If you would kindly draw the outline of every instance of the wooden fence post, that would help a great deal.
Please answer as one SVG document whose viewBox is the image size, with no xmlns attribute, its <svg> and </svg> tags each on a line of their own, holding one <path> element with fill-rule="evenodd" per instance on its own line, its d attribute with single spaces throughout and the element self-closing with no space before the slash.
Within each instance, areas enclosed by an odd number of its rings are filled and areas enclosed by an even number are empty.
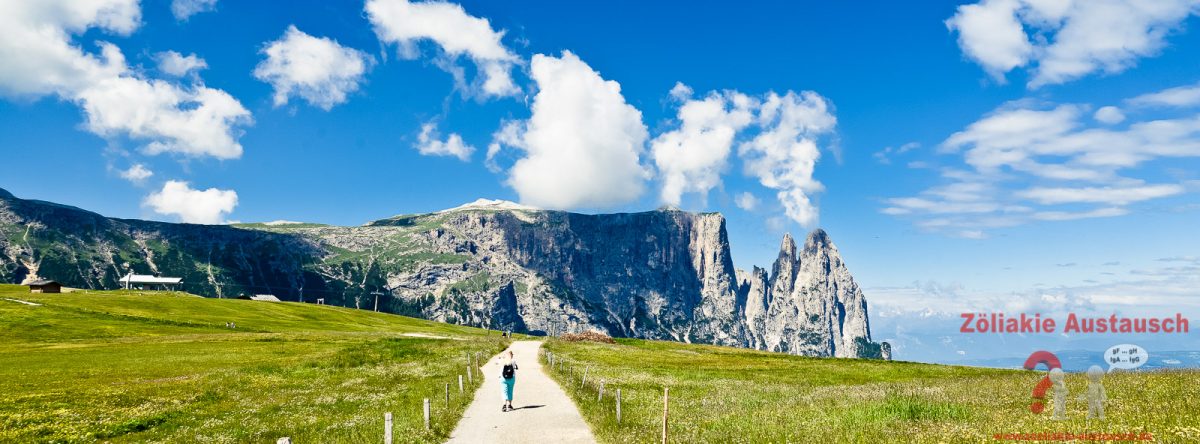
<svg viewBox="0 0 1200 444">
<path fill-rule="evenodd" d="M 393 416 L 391 412 L 387 412 L 384 416 L 385 421 L 384 426 L 384 444 L 392 444 L 393 438 Z"/>
<path fill-rule="evenodd" d="M 450 406 L 450 383 L 445 383 L 445 396 L 446 406 L 448 410 Z"/>
<path fill-rule="evenodd" d="M 463 377 L 460 373 L 460 375 L 458 375 L 458 386 L 461 394 L 465 393 L 464 392 Z"/>
<path fill-rule="evenodd" d="M 616 421 L 619 426 L 621 419 L 621 390 L 619 387 L 616 392 Z"/>
<path fill-rule="evenodd" d="M 604 382 L 602 379 L 599 383 L 599 388 L 597 402 L 602 401 L 603 397 L 604 389 Z"/>
<path fill-rule="evenodd" d="M 424 425 L 426 430 L 429 430 L 430 426 L 430 402 L 429 398 L 424 398 L 423 404 L 424 420 Z"/>
<path fill-rule="evenodd" d="M 590 366 L 585 366 L 585 370 L 582 377 L 580 384 L 581 387 L 586 387 L 586 380 Z"/>
<path fill-rule="evenodd" d="M 473 384 L 472 371 L 471 367 L 469 364 L 467 367 L 467 372 L 468 382 Z"/>
<path fill-rule="evenodd" d="M 662 444 L 668 444 L 668 421 L 669 413 L 668 405 L 669 395 L 669 391 L 668 387 L 664 387 L 663 408 L 662 433 Z"/>
</svg>

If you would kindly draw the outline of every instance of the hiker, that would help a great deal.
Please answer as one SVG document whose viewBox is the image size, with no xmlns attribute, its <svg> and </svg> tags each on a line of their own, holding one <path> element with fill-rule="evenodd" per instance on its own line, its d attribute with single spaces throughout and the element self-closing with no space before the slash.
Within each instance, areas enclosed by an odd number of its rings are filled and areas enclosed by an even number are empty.
<svg viewBox="0 0 1200 444">
<path fill-rule="evenodd" d="M 502 358 L 503 367 L 500 375 L 501 379 L 503 393 L 505 402 L 502 407 L 502 412 L 506 412 L 515 410 L 512 405 L 513 393 L 515 382 L 515 373 L 518 367 L 512 350 L 508 350 L 506 358 Z"/>
</svg>

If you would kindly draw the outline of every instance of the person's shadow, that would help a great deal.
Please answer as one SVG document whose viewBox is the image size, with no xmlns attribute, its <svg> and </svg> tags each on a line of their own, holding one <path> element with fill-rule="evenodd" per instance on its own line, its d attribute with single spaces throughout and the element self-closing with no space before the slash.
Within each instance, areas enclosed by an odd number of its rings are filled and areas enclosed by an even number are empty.
<svg viewBox="0 0 1200 444">
<path fill-rule="evenodd" d="M 511 410 L 532 409 L 541 408 L 545 406 L 543 405 L 525 405 L 527 406 L 516 407 Z"/>
</svg>

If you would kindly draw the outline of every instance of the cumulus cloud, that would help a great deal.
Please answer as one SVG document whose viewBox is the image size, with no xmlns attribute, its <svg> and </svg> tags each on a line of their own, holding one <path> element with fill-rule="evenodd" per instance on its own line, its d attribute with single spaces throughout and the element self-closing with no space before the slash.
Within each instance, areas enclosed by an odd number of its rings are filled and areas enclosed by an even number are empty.
<svg viewBox="0 0 1200 444">
<path fill-rule="evenodd" d="M 824 188 L 813 176 L 822 146 L 834 133 L 836 118 L 828 101 L 817 93 L 808 91 L 798 93 L 789 91 L 782 95 L 772 92 L 758 96 L 750 96 L 734 90 L 712 91 L 701 98 L 693 98 L 694 90 L 683 83 L 677 83 L 668 94 L 679 106 L 675 127 L 658 135 L 651 143 L 651 153 L 662 181 L 661 200 L 667 204 L 678 205 L 685 193 L 695 193 L 703 197 L 713 188 L 721 184 L 721 176 L 726 168 L 729 155 L 735 145 L 745 173 L 757 179 L 763 186 L 776 190 L 776 198 L 789 219 L 802 225 L 811 226 L 817 222 L 818 210 L 811 197 Z M 744 208 L 758 206 L 757 198 L 746 193 L 738 203 Z M 901 153 L 915 148 L 917 144 L 906 144 L 894 152 Z"/>
<path fill-rule="evenodd" d="M 760 204 L 760 200 L 750 192 L 743 192 L 735 197 L 735 203 L 737 207 L 747 211 L 753 211 Z"/>
<path fill-rule="evenodd" d="M 186 20 L 193 15 L 204 12 L 215 10 L 217 0 L 172 0 L 171 6 L 171 10 L 176 19 L 181 21 Z"/>
<path fill-rule="evenodd" d="M 1106 126 L 1124 120 L 1099 112 L 1091 114 L 1087 105 L 1073 104 L 1047 105 L 1030 102 L 1016 102 L 1002 107 L 947 138 L 939 148 L 943 154 L 960 155 L 965 168 L 946 168 L 941 171 L 943 182 L 912 196 L 887 199 L 882 213 L 913 218 L 917 226 L 927 230 L 955 234 L 1020 225 L 1034 221 L 1058 221 L 1121 216 L 1129 213 L 1132 204 L 1179 195 L 1189 191 L 1186 183 L 1150 183 L 1143 166 L 1157 159 L 1200 158 L 1200 115 L 1153 120 L 1143 119 L 1129 123 L 1124 129 Z"/>
<path fill-rule="evenodd" d="M 405 0 L 367 0 L 365 10 L 379 40 L 385 43 L 398 45 L 400 56 L 411 59 L 416 58 L 420 52 L 417 43 L 423 40 L 431 40 L 441 48 L 443 60 L 438 64 L 455 75 L 460 87 L 478 91 L 485 96 L 512 96 L 520 91 L 512 79 L 511 70 L 519 62 L 519 58 L 500 42 L 506 32 L 494 30 L 488 19 L 469 15 L 461 5 L 440 1 L 412 2 Z M 476 67 L 477 80 L 467 87 L 460 69 L 453 62 L 461 56 L 469 57 Z"/>
<path fill-rule="evenodd" d="M 690 99 L 691 89 L 678 82 L 670 94 L 682 102 L 678 112 L 679 128 L 660 134 L 651 142 L 651 153 L 662 180 L 661 200 L 672 205 L 680 205 L 683 193 L 692 192 L 705 196 L 707 192 L 720 183 L 736 134 L 752 122 L 757 104 L 749 97 L 738 92 L 712 93 L 702 99 Z"/>
<path fill-rule="evenodd" d="M 78 93 L 77 97 L 87 116 L 86 128 L 99 135 L 111 138 L 124 135 L 136 140 L 149 140 L 144 149 L 148 154 L 176 153 L 194 157 L 207 156 L 223 159 L 239 158 L 242 153 L 242 147 L 236 138 L 241 132 L 234 129 L 234 125 L 249 121 L 249 112 L 235 99 L 223 91 L 199 85 L 190 90 L 185 90 L 173 84 L 159 80 L 145 80 L 125 75 L 104 80 Z"/>
<path fill-rule="evenodd" d="M 291 96 L 298 96 L 313 105 L 328 110 L 338 104 L 346 102 L 348 94 L 357 90 L 372 61 L 366 54 L 355 49 L 342 46 L 332 39 L 314 37 L 299 30 L 291 24 L 279 39 L 266 44 L 261 53 L 266 55 L 266 59 L 259 63 L 253 72 L 256 78 L 272 85 L 274 92 L 274 105 L 279 106 L 286 104 Z"/>
<path fill-rule="evenodd" d="M 451 156 L 456 157 L 464 162 L 468 161 L 475 150 L 472 146 L 465 144 L 460 135 L 454 133 L 450 134 L 446 140 L 440 140 L 437 132 L 436 123 L 432 122 L 426 122 L 422 127 L 416 147 L 422 155 L 441 156 Z"/>
<path fill-rule="evenodd" d="M 507 183 L 517 191 L 523 203 L 543 208 L 560 209 L 583 208 L 606 208 L 630 202 L 642 195 L 648 172 L 639 161 L 648 136 L 639 110 L 626 103 L 617 82 L 605 79 L 570 51 L 564 51 L 561 57 L 536 54 L 531 61 L 531 75 L 538 88 L 532 107 L 532 116 L 527 120 L 509 122 L 498 134 L 497 142 L 520 149 L 524 155 L 509 169 Z M 489 157 L 496 155 L 489 148 Z"/>
<path fill-rule="evenodd" d="M 1138 59 L 1156 55 L 1165 45 L 1167 35 L 1180 27 L 1188 16 L 1197 13 L 1199 0 L 1051 0 L 983 0 L 975 4 L 962 5 L 946 23 L 950 30 L 958 32 L 958 43 L 966 56 L 982 66 L 992 76 L 1002 81 L 1006 73 L 1020 67 L 1032 67 L 1032 77 L 1027 85 L 1032 88 L 1050 84 L 1064 83 L 1095 72 L 1118 73 L 1134 65 Z"/>
<path fill-rule="evenodd" d="M 756 177 L 763 186 L 777 190 L 776 197 L 783 206 L 788 217 L 801 225 L 811 226 L 816 223 L 818 216 L 817 208 L 811 198 L 814 193 L 821 191 L 823 187 L 813 176 L 816 164 L 820 156 L 819 142 L 825 137 L 831 135 L 836 125 L 836 119 L 829 103 L 825 98 L 812 91 L 797 93 L 789 91 L 783 96 L 770 92 L 763 100 L 756 118 L 756 124 L 762 129 L 754 138 L 741 144 L 737 152 L 744 162 L 746 172 Z"/>
<path fill-rule="evenodd" d="M 1135 106 L 1144 106 L 1149 107 L 1153 106 L 1164 107 L 1191 107 L 1200 106 L 1200 84 L 1171 88 L 1161 91 L 1142 95 L 1128 100 L 1128 103 Z"/>
<path fill-rule="evenodd" d="M 1026 64 L 1033 53 L 1033 49 L 1015 12 L 1020 6 L 1019 0 L 985 0 L 979 3 L 960 6 L 955 15 L 946 21 L 946 27 L 959 32 L 958 44 L 966 55 L 981 65 L 994 77 L 1003 82 L 1005 73 L 1017 67 Z"/>
<path fill-rule="evenodd" d="M 133 165 L 129 168 L 119 173 L 122 178 L 134 183 L 143 183 L 147 178 L 151 177 L 154 173 L 142 164 L 138 163 Z"/>
<path fill-rule="evenodd" d="M 238 202 L 238 197 L 236 191 L 211 188 L 204 190 L 192 189 L 188 182 L 171 180 L 165 183 L 161 190 L 154 192 L 147 196 L 143 203 L 157 213 L 162 215 L 175 216 L 182 222 L 200 224 L 221 224 L 226 223 L 225 216 L 232 212 Z"/>
<path fill-rule="evenodd" d="M 92 132 L 108 138 L 126 137 L 145 143 L 147 153 L 171 152 L 191 156 L 211 156 L 224 159 L 240 157 L 242 150 L 239 127 L 250 122 L 250 113 L 228 93 L 197 83 L 187 87 L 163 80 L 146 78 L 128 67 L 119 48 L 107 42 L 98 42 L 99 54 L 85 53 L 71 38 L 93 28 L 119 35 L 128 35 L 138 27 L 141 17 L 136 0 L 101 0 L 89 2 L 48 1 L 8 3 L 5 14 L 0 14 L 0 95 L 31 98 L 53 95 L 76 104 L 85 111 L 87 128 Z"/>
<path fill-rule="evenodd" d="M 1122 122 L 1125 118 L 1124 113 L 1118 108 L 1114 106 L 1106 106 L 1098 109 L 1093 116 L 1099 122 L 1107 124 L 1116 124 Z"/>
<path fill-rule="evenodd" d="M 175 51 L 158 52 L 155 57 L 158 62 L 160 71 L 169 75 L 177 77 L 182 77 L 194 72 L 207 68 L 207 63 L 201 58 L 193 54 L 185 56 Z"/>
</svg>

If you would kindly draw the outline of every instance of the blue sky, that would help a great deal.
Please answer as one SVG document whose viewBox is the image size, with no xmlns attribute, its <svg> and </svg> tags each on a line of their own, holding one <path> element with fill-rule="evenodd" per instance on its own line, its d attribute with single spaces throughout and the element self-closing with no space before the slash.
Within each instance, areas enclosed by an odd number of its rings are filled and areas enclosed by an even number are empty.
<svg viewBox="0 0 1200 444">
<path fill-rule="evenodd" d="M 725 214 L 738 267 L 770 266 L 783 232 L 802 233 L 819 226 L 829 231 L 871 301 L 874 336 L 895 342 L 902 358 L 940 360 L 1023 353 L 1027 345 L 972 346 L 950 326 L 961 311 L 1079 311 L 1164 316 L 1200 306 L 1200 236 L 1194 234 L 1200 208 L 1200 79 L 1197 1 L 1173 0 L 1140 7 L 1133 1 L 833 2 L 650 2 L 341 2 L 291 1 L 285 10 L 275 3 L 222 0 L 107 1 L 8 5 L 0 35 L 0 153 L 22 168 L 6 168 L 0 186 L 20 196 L 69 204 L 117 217 L 202 222 L 293 220 L 353 225 L 399 213 L 427 212 L 487 197 L 584 212 L 643 211 L 667 204 Z M 1162 348 L 1197 349 L 1192 337 L 1148 338 Z M 1072 338 L 1055 338 L 1046 347 L 1073 345 Z"/>
</svg>

